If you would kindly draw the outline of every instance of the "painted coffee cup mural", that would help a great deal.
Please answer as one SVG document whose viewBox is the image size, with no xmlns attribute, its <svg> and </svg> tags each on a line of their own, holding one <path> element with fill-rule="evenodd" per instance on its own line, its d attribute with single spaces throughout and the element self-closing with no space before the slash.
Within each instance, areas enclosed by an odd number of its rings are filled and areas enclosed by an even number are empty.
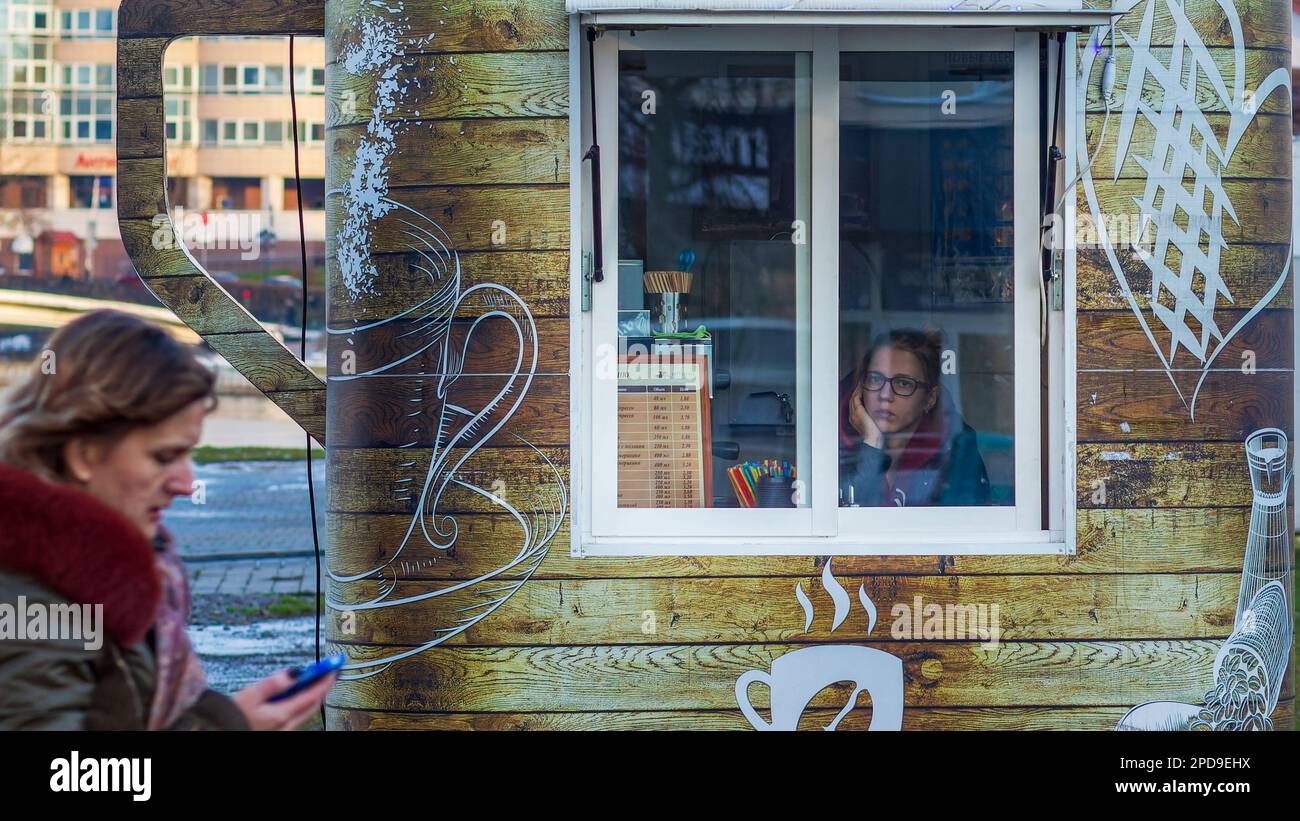
<svg viewBox="0 0 1300 821">
<path fill-rule="evenodd" d="M 805 710 L 819 692 L 842 681 L 851 683 L 844 706 L 823 729 L 832 732 L 857 704 L 859 694 L 864 692 L 869 696 L 871 715 L 867 730 L 900 730 L 902 726 L 903 700 L 903 668 L 901 659 L 873 647 L 849 645 L 821 645 L 794 650 L 779 657 L 772 663 L 770 673 L 760 670 L 745 671 L 736 681 L 736 698 L 745 717 L 756 730 L 796 730 Z M 823 588 L 835 605 L 832 632 L 843 623 L 850 609 L 848 595 L 835 579 L 828 560 L 821 576 Z M 757 683 L 769 687 L 770 721 L 765 720 L 754 708 L 748 696 L 749 685 Z M 868 619 L 867 633 L 871 634 L 876 622 L 876 608 L 861 587 L 858 595 Z M 805 631 L 810 627 L 815 613 L 801 586 L 796 586 L 796 597 L 805 610 Z"/>
<path fill-rule="evenodd" d="M 904 534 L 892 551 L 842 541 L 760 549 L 723 531 L 702 536 L 692 550 L 647 532 L 616 553 L 587 553 L 593 492 L 587 463 L 617 442 L 591 442 L 594 411 L 584 390 L 597 366 L 589 309 L 605 286 L 617 288 L 619 260 L 605 259 L 595 280 L 592 160 L 617 162 L 608 128 L 592 135 L 593 86 L 583 67 L 600 42 L 589 0 L 333 0 L 302 3 L 248 0 L 236 16 L 204 2 L 125 0 L 118 17 L 119 224 L 136 269 L 160 299 L 328 449 L 327 644 L 348 656 L 343 677 L 326 702 L 330 729 L 404 728 L 1267 729 L 1294 724 L 1292 554 L 1288 508 L 1294 402 L 1290 78 L 1291 9 L 1277 0 L 1120 0 L 1113 25 L 1076 25 L 1061 98 L 1063 165 L 1057 196 L 1073 206 L 1075 244 L 1064 250 L 1063 308 L 1046 307 L 1063 332 L 1053 378 L 1064 381 L 1057 462 L 1072 546 L 1035 553 L 963 551 L 923 533 Z M 327 48 L 328 373 L 320 378 L 271 337 L 183 249 L 151 241 L 167 208 L 162 55 L 172 38 L 209 34 L 325 36 Z M 699 207 L 690 180 L 679 184 L 682 211 L 700 217 L 677 334 L 704 349 L 699 305 L 717 291 L 708 242 L 734 245 L 742 262 L 772 236 L 737 205 Z M 803 122 L 805 87 L 780 75 L 752 87 L 783 90 L 761 122 L 742 93 L 726 102 L 747 144 L 701 144 L 749 166 L 714 170 L 725 178 L 759 174 L 745 189 L 748 198 L 800 192 L 768 162 L 776 144 L 757 132 Z M 876 602 L 944 610 L 992 605 L 1000 615 L 998 641 L 941 631 L 876 629 Z M 924 375 L 890 373 L 875 382 L 924 399 Z M 665 82 L 675 68 L 628 59 L 640 83 Z M 701 458 L 723 469 L 748 461 L 717 440 Z M 643 301 L 642 275 L 671 267 L 681 247 L 665 245 L 666 262 L 638 269 L 633 297 Z M 782 408 L 792 432 L 808 406 L 794 396 Z M 666 528 L 702 510 L 652 510 Z M 610 4 L 638 21 L 654 3 Z M 813 268 L 828 235 L 811 222 Z M 794 48 L 789 72 L 804 71 L 806 52 Z M 798 506 L 742 512 L 808 515 Z M 619 185 L 657 181 L 627 172 Z M 730 378 L 707 371 L 715 392 Z M 937 23 L 951 37 L 971 30 Z"/>
</svg>

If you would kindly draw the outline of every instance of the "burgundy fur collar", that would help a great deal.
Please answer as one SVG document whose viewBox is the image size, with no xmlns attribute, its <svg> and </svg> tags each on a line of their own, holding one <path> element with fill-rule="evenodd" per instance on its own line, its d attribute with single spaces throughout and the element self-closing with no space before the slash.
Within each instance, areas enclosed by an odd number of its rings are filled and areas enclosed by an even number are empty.
<svg viewBox="0 0 1300 821">
<path fill-rule="evenodd" d="M 123 645 L 138 644 L 154 624 L 161 597 L 161 583 L 155 566 L 154 547 L 128 520 L 89 494 L 72 487 L 48 483 L 27 471 L 0 463 L 0 567 L 35 577 L 73 603 L 103 603 L 105 628 Z"/>
</svg>

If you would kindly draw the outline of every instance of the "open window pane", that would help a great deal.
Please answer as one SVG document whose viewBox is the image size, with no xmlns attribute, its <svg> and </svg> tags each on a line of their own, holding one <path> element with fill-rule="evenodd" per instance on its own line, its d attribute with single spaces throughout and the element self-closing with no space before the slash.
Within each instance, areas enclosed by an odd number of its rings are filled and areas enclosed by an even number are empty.
<svg viewBox="0 0 1300 821">
<path fill-rule="evenodd" d="M 1013 52 L 898 51 L 842 54 L 840 92 L 840 281 L 840 505 L 846 507 L 1004 506 L 1015 504 L 1014 256 L 1013 229 Z"/>
<path fill-rule="evenodd" d="M 618 311 L 616 316 L 618 345 L 618 507 L 808 507 L 810 496 L 796 478 L 807 476 L 810 457 L 809 406 L 809 260 L 811 55 L 787 52 L 621 51 L 618 60 Z"/>
</svg>

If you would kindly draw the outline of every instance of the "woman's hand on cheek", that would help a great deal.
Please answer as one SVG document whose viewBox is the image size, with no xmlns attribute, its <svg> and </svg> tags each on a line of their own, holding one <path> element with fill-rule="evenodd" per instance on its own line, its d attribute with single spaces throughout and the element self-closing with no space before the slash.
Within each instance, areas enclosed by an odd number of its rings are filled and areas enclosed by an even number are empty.
<svg viewBox="0 0 1300 821">
<path fill-rule="evenodd" d="M 292 686 L 295 680 L 286 670 L 282 670 L 235 693 L 232 698 L 244 714 L 252 730 L 292 730 L 302 725 L 316 712 L 332 686 L 337 674 L 331 674 L 290 698 L 272 703 L 271 698 Z"/>
<path fill-rule="evenodd" d="M 866 410 L 863 400 L 862 388 L 860 387 L 854 393 L 850 402 L 850 421 L 853 427 L 861 434 L 863 443 L 879 449 L 883 444 L 883 435 L 879 428 Z"/>
</svg>

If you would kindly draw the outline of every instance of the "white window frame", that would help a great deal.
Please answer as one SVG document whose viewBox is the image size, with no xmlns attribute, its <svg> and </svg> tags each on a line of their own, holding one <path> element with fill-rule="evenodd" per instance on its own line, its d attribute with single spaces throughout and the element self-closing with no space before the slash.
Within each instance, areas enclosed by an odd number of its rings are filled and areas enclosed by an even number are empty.
<svg viewBox="0 0 1300 821">
<path fill-rule="evenodd" d="M 263 66 L 261 75 L 262 83 L 262 87 L 265 92 L 275 94 L 287 94 L 288 84 L 287 66 L 283 64 L 271 63 Z M 268 75 L 274 69 L 278 69 L 280 80 L 278 84 L 272 85 L 269 81 Z"/>
<path fill-rule="evenodd" d="M 17 144 L 32 144 L 56 142 L 55 114 L 57 110 L 57 103 L 52 96 L 34 89 L 17 88 L 6 92 L 0 91 L 4 96 L 5 110 L 2 116 L 8 120 L 3 140 Z M 24 98 L 26 111 L 17 113 L 15 99 Z M 22 123 L 25 134 L 21 136 L 15 136 L 13 131 L 15 123 Z M 38 124 L 42 124 L 45 132 L 44 136 L 35 136 Z"/>
<path fill-rule="evenodd" d="M 96 135 L 98 121 L 116 122 L 113 110 L 115 97 L 111 91 L 97 91 L 92 87 L 73 86 L 73 90 L 64 91 L 60 100 L 59 117 L 59 141 L 63 144 L 107 144 L 112 142 L 116 127 L 107 139 L 98 139 Z M 102 100 L 108 100 L 109 113 L 105 114 L 97 112 L 97 103 Z M 86 100 L 89 104 L 89 112 L 80 114 L 77 109 L 78 100 Z M 70 113 L 62 114 L 62 99 L 68 99 Z M 77 134 L 80 125 L 85 125 L 87 129 L 87 137 L 82 137 Z M 68 126 L 68 134 L 65 138 L 62 134 L 62 126 L 65 122 Z"/>
<path fill-rule="evenodd" d="M 218 141 L 217 145 L 229 147 L 262 145 L 262 118 L 221 118 L 219 122 Z M 257 127 L 257 137 L 249 139 L 245 137 L 245 127 L 251 124 Z M 235 139 L 225 139 L 225 131 L 228 124 L 235 124 Z"/>
<path fill-rule="evenodd" d="M 261 63 L 240 63 L 238 69 L 238 74 L 239 90 L 241 94 L 262 94 L 265 68 Z M 246 72 L 251 69 L 256 69 L 257 73 L 257 83 L 246 83 Z"/>
<path fill-rule="evenodd" d="M 183 93 L 166 94 L 164 104 L 165 126 L 175 126 L 176 137 L 167 136 L 167 140 L 170 144 L 179 145 L 186 145 L 194 143 L 195 118 L 193 105 L 189 96 Z M 167 110 L 168 105 L 175 102 L 176 112 L 172 113 Z"/>
<path fill-rule="evenodd" d="M 595 42 L 597 113 L 602 158 L 603 228 L 606 281 L 591 287 L 591 311 L 582 311 L 583 257 L 591 242 L 589 169 L 580 157 L 590 141 L 590 87 L 583 30 L 570 18 L 570 98 L 581 102 L 571 108 L 571 167 L 578 171 L 572 187 L 571 434 L 576 458 L 572 470 L 575 529 L 571 552 L 579 556 L 707 555 L 714 554 L 777 555 L 982 553 L 991 554 L 1073 553 L 1074 549 L 1074 500 L 1064 491 L 1073 485 L 1074 388 L 1064 346 L 1073 340 L 1074 315 L 1072 278 L 1063 311 L 1050 312 L 1048 345 L 1039 347 L 1039 61 L 1037 33 L 1001 28 L 981 29 L 869 27 L 721 26 L 606 33 Z M 642 509 L 617 507 L 617 448 L 601 447 L 616 439 L 616 390 L 612 380 L 597 380 L 595 352 L 616 344 L 613 316 L 617 298 L 618 177 L 617 54 L 620 49 L 807 52 L 812 54 L 812 182 L 814 209 L 822 215 L 811 227 L 811 308 L 813 316 L 838 316 L 839 227 L 838 212 L 840 53 L 892 50 L 1012 50 L 1015 54 L 1015 307 L 1015 507 L 839 508 L 836 445 L 824 435 L 811 449 L 810 506 L 790 509 Z M 809 371 L 812 388 L 810 423 L 813 431 L 838 431 L 838 323 L 813 330 Z M 1042 414 L 1041 359 L 1047 357 L 1047 415 Z M 1067 70 L 1067 115 L 1073 98 L 1073 74 Z M 1048 425 L 1046 453 L 1038 445 L 1043 424 Z M 1074 35 L 1069 35 L 1065 51 L 1071 64 Z M 1065 216 L 1066 231 L 1072 233 L 1071 207 Z"/>
</svg>

